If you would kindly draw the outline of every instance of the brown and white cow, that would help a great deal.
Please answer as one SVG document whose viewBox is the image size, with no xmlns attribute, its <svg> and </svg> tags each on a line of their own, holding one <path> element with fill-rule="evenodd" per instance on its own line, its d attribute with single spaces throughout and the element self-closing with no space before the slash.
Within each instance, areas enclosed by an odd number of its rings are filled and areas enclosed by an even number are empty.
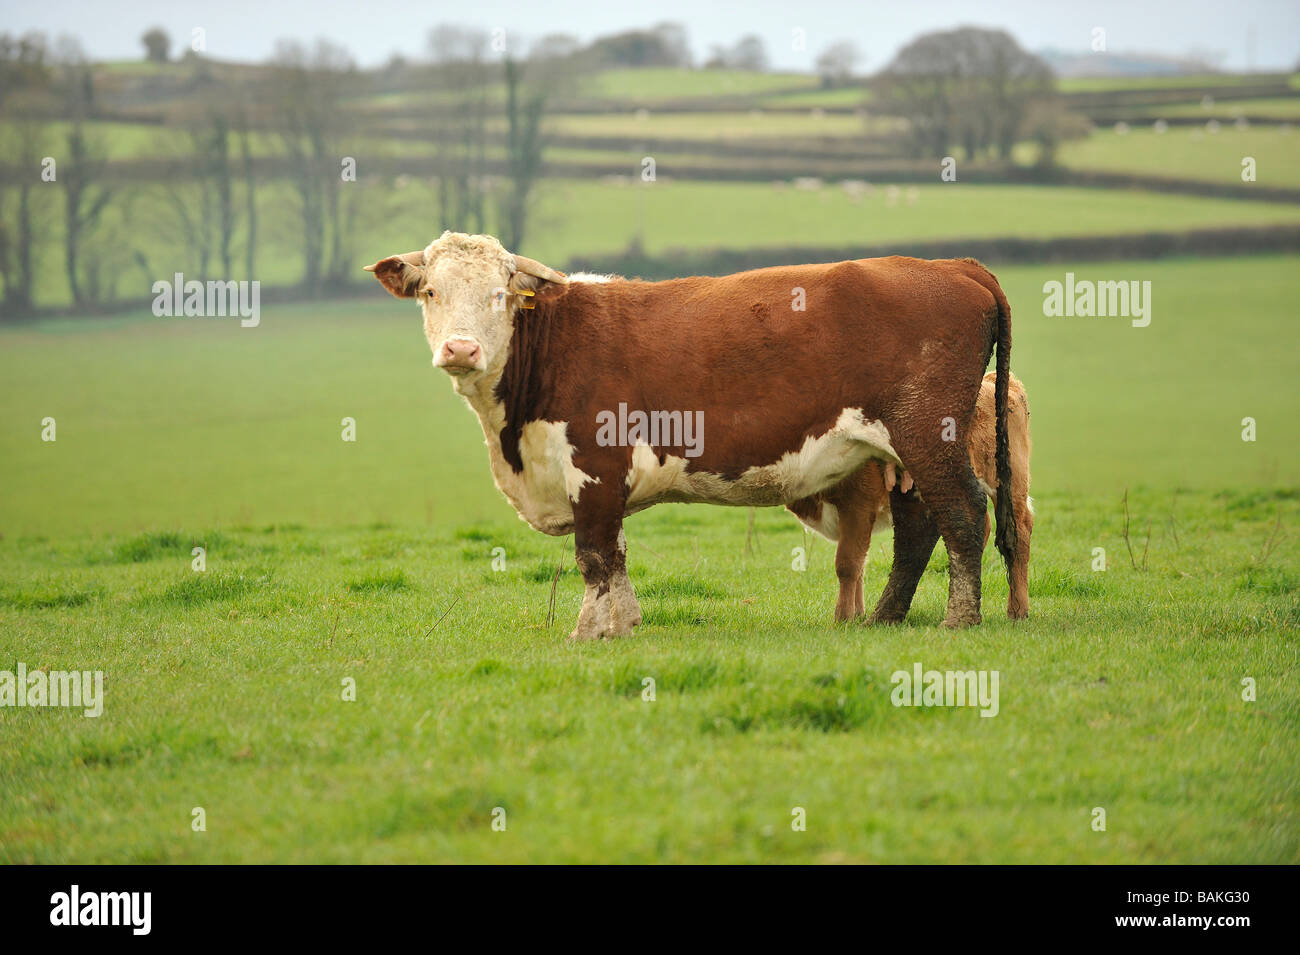
<svg viewBox="0 0 1300 955">
<path fill-rule="evenodd" d="M 575 534 L 576 558 L 587 588 L 572 639 L 625 636 L 642 620 L 627 570 L 623 517 L 662 501 L 773 506 L 789 504 L 839 484 L 874 459 L 909 472 L 923 498 L 891 492 L 896 541 L 893 568 L 872 620 L 901 621 L 939 535 L 949 554 L 950 582 L 945 624 L 953 627 L 979 623 L 984 496 L 965 449 L 982 375 L 997 346 L 997 544 L 1009 564 L 1017 548 L 1005 414 L 1011 332 L 1008 304 L 994 276 L 973 260 L 922 260 L 898 257 L 762 269 L 718 278 L 696 277 L 657 282 L 566 275 L 510 252 L 492 237 L 447 232 L 420 251 L 388 257 L 366 268 L 394 295 L 418 300 L 433 358 L 480 419 L 496 484 L 526 522 L 549 535 Z M 602 441 L 602 420 L 620 409 L 700 415 L 707 437 L 694 448 L 677 439 Z"/>
<path fill-rule="evenodd" d="M 834 617 L 842 622 L 864 615 L 863 573 L 873 528 L 888 525 L 890 492 L 897 488 L 901 495 L 916 494 L 910 474 L 897 471 L 892 463 L 874 460 L 836 486 L 786 506 L 808 527 L 837 544 L 835 564 L 840 587 Z M 1028 399 L 1021 382 L 1012 374 L 1009 379 L 1007 414 L 1012 475 L 1012 500 L 1017 528 L 1015 556 L 1008 568 L 1009 594 L 1006 615 L 1014 620 L 1026 617 L 1029 609 L 1027 576 L 1034 516 L 1032 500 L 1029 496 L 1031 446 Z M 996 462 L 996 375 L 992 371 L 983 378 L 968 439 L 969 459 L 982 489 L 991 501 L 995 498 L 998 485 Z M 987 511 L 984 516 L 983 540 L 986 547 L 990 529 Z"/>
</svg>

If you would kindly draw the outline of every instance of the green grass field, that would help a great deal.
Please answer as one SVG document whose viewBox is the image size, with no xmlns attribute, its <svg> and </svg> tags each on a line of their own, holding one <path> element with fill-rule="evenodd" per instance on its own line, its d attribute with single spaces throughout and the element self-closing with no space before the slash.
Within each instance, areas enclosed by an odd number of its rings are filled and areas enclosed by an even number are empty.
<svg viewBox="0 0 1300 955">
<path fill-rule="evenodd" d="M 567 135 L 695 139 L 707 141 L 779 140 L 789 142 L 793 147 L 806 146 L 823 138 L 855 138 L 869 132 L 883 134 L 896 131 L 902 125 L 894 117 L 876 117 L 868 121 L 853 114 L 816 114 L 811 107 L 806 112 L 792 113 L 757 110 L 730 112 L 662 112 L 648 111 L 648 115 L 624 114 L 571 114 L 554 116 L 549 120 L 552 130 Z"/>
<path fill-rule="evenodd" d="M 1102 92 L 1127 90 L 1140 91 L 1148 90 L 1157 91 L 1209 87 L 1230 87 L 1282 81 L 1287 78 L 1284 74 L 1210 73 L 1206 74 L 1128 76 L 1086 76 L 1064 77 L 1059 80 L 1059 87 L 1064 92 Z M 1289 77 L 1292 86 L 1296 85 L 1297 76 Z"/>
<path fill-rule="evenodd" d="M 477 424 L 430 362 L 415 310 L 376 291 L 374 301 L 266 308 L 257 330 L 226 320 L 62 320 L 1 332 L 0 668 L 104 669 L 106 702 L 98 720 L 57 709 L 0 709 L 0 862 L 437 861 L 1300 862 L 1300 696 L 1295 635 L 1300 625 L 1300 419 L 1291 360 L 1300 257 L 1270 257 L 1079 265 L 1078 277 L 1152 281 L 1152 325 L 1138 330 L 1123 319 L 1052 319 L 1042 316 L 1042 285 L 1065 266 L 995 268 L 1014 308 L 1013 365 L 1033 404 L 1036 523 L 1029 621 L 1013 627 L 1000 616 L 1007 589 L 992 553 L 985 556 L 985 626 L 955 635 L 940 628 L 946 569 L 937 553 L 906 625 L 889 630 L 832 626 L 833 550 L 779 511 L 758 511 L 749 554 L 744 509 L 662 506 L 629 519 L 630 561 L 647 620 L 631 640 L 578 647 L 565 642 L 582 595 L 567 544 L 526 529 L 493 489 Z M 1001 673 L 1000 712 L 892 707 L 890 675 L 919 661 L 928 669 L 991 669 Z M 866 589 L 874 601 L 889 566 L 890 534 L 873 547 Z M 1135 570 L 1122 536 L 1124 489 L 1131 509 Z M 560 565 L 554 625 L 546 626 L 552 576 Z M 792 548 L 810 546 L 807 572 L 792 571 Z M 357 419 L 357 443 L 339 440 L 343 416 Z M 192 546 L 207 547 L 206 572 L 190 570 Z M 40 441 L 43 417 L 56 417 L 58 441 Z M 1244 416 L 1257 419 L 1258 441 L 1240 440 Z M 807 832 L 791 831 L 794 807 L 807 810 Z M 205 809 L 207 832 L 191 831 L 193 808 Z M 1094 807 L 1107 810 L 1107 831 L 1091 830 Z M 1108 570 L 1092 571 L 1095 547 L 1106 549 Z M 346 677 L 356 680 L 356 702 L 340 699 Z M 656 680 L 656 701 L 642 701 L 644 678 Z M 507 830 L 492 831 L 495 808 L 506 810 Z M 1247 676 L 1259 698 L 1242 700 Z"/>
<path fill-rule="evenodd" d="M 583 75 L 577 89 L 583 97 L 620 101 L 658 102 L 692 98 L 710 98 L 730 96 L 749 96 L 816 87 L 817 81 L 814 76 L 804 73 L 765 73 L 728 69 L 695 69 L 649 67 L 605 70 Z"/>
<path fill-rule="evenodd" d="M 1087 138 L 1062 144 L 1059 155 L 1061 163 L 1070 168 L 1111 171 L 1235 184 L 1245 190 L 1254 185 L 1241 180 L 1243 157 L 1253 157 L 1256 161 L 1256 182 L 1261 185 L 1295 188 L 1300 185 L 1300 171 L 1295 162 L 1300 133 L 1285 128 L 1256 126 L 1241 131 L 1230 123 L 1223 123 L 1216 134 L 1201 127 L 1172 127 L 1162 134 L 1156 133 L 1149 127 L 1133 127 L 1125 134 L 1117 134 L 1113 128 L 1099 129 Z"/>
<path fill-rule="evenodd" d="M 1208 121 L 1212 117 L 1226 122 L 1240 116 L 1253 117 L 1273 117 L 1290 120 L 1300 120 L 1300 96 L 1215 101 L 1207 107 L 1201 101 L 1168 105 L 1143 105 L 1124 108 L 1126 112 L 1130 111 L 1145 116 L 1160 116 L 1168 118 L 1187 116 L 1203 118 Z"/>
</svg>

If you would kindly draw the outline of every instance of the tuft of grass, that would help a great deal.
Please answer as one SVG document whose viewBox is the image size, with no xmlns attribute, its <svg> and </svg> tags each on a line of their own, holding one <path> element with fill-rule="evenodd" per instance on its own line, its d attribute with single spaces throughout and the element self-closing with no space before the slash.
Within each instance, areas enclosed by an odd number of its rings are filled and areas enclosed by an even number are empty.
<svg viewBox="0 0 1300 955">
<path fill-rule="evenodd" d="M 1285 596 L 1294 594 L 1300 591 L 1300 575 L 1280 567 L 1258 566 L 1247 566 L 1239 576 L 1236 589 L 1240 592 L 1253 592 L 1264 595 L 1275 596 Z"/>
<path fill-rule="evenodd" d="M 102 594 L 98 588 L 80 588 L 59 582 L 46 582 L 0 590 L 0 605 L 18 610 L 39 610 L 80 607 L 98 598 Z"/>
<path fill-rule="evenodd" d="M 410 590 L 412 586 L 405 572 L 399 568 L 376 572 L 352 581 L 347 584 L 348 590 L 354 593 L 367 594 L 400 592 Z"/>
<path fill-rule="evenodd" d="M 742 663 L 728 664 L 711 658 L 624 663 L 613 676 L 611 688 L 614 693 L 626 696 L 640 695 L 644 688 L 643 682 L 647 677 L 655 679 L 656 692 L 689 692 L 744 684 L 752 675 L 751 669 Z"/>
<path fill-rule="evenodd" d="M 1103 585 L 1096 575 L 1090 576 L 1078 571 L 1053 566 L 1047 567 L 1037 566 L 1031 561 L 1029 588 L 1031 600 L 1036 597 L 1098 597 L 1105 592 Z"/>
<path fill-rule="evenodd" d="M 887 684 L 882 684 L 869 670 L 858 670 L 848 675 L 820 674 L 803 685 L 782 686 L 772 690 L 755 690 L 747 697 L 716 713 L 709 714 L 700 722 L 700 731 L 706 733 L 747 733 L 763 730 L 792 730 L 832 733 L 852 732 L 893 714 Z"/>
<path fill-rule="evenodd" d="M 187 538 L 178 532 L 165 531 L 141 534 L 115 545 L 112 552 L 116 561 L 126 563 L 138 563 L 173 556 L 189 556 L 194 545 L 189 543 Z"/>
<path fill-rule="evenodd" d="M 728 595 L 726 590 L 697 575 L 678 574 L 656 576 L 637 588 L 638 594 L 650 599 L 685 598 L 717 599 Z"/>
<path fill-rule="evenodd" d="M 158 594 L 144 598 L 144 605 L 183 607 L 193 607 L 214 602 L 238 599 L 263 588 L 269 580 L 268 576 L 253 577 L 235 573 L 217 572 L 190 573 Z"/>
<path fill-rule="evenodd" d="M 561 579 L 568 577 L 576 577 L 580 576 L 575 563 L 570 560 L 562 562 L 552 559 L 542 559 L 533 566 L 521 572 L 521 578 L 528 582 L 550 584 L 555 577 L 557 566 L 559 566 Z"/>
</svg>

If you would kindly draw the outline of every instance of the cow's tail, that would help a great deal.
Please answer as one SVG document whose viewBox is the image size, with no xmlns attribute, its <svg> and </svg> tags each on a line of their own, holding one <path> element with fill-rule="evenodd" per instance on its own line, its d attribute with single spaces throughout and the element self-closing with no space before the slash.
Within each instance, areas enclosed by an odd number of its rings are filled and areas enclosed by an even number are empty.
<svg viewBox="0 0 1300 955">
<path fill-rule="evenodd" d="M 1010 378 L 1011 322 L 1009 304 L 996 279 L 990 274 L 992 281 L 990 289 L 997 303 L 995 404 L 996 424 L 995 465 L 998 484 L 995 501 L 996 532 L 995 543 L 1010 574 L 1018 543 L 1018 530 L 1013 502 L 1010 445 L 1008 425 L 1008 393 Z"/>
</svg>

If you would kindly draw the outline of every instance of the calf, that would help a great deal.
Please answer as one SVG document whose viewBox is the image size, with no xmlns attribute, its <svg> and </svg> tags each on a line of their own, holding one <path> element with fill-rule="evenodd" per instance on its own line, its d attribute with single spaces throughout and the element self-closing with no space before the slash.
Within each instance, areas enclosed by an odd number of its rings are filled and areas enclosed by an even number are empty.
<svg viewBox="0 0 1300 955">
<path fill-rule="evenodd" d="M 1011 336 L 1009 307 L 996 279 L 975 260 L 923 260 L 898 257 L 762 269 L 718 278 L 696 277 L 659 282 L 565 275 L 536 261 L 511 253 L 492 237 L 447 232 L 420 251 L 384 258 L 368 268 L 392 295 L 418 301 L 434 365 L 447 373 L 482 425 L 494 480 L 523 519 L 546 534 L 575 536 L 576 560 L 587 588 L 572 639 L 628 635 L 642 618 L 626 568 L 625 516 L 660 502 L 700 502 L 741 506 L 789 504 L 835 486 L 873 460 L 907 470 L 923 498 L 891 492 L 896 538 L 894 567 L 872 619 L 887 622 L 903 619 L 937 538 L 942 537 L 949 555 L 950 579 L 946 626 L 978 624 L 985 499 L 967 456 L 967 440 L 984 369 L 996 350 L 998 375 L 996 399 L 997 545 L 1009 563 L 1016 549 L 1006 408 Z M 657 429 L 645 423 L 676 415 L 702 425 L 688 441 L 684 428 Z"/>
<path fill-rule="evenodd" d="M 916 495 L 909 473 L 898 474 L 892 464 L 872 461 L 838 485 L 786 506 L 808 527 L 836 543 L 836 568 L 840 589 L 834 616 L 840 622 L 864 615 L 863 572 L 873 528 L 887 524 L 889 495 L 896 487 L 901 496 Z M 1009 379 L 1007 416 L 1012 470 L 1012 500 L 1017 527 L 1016 550 L 1007 568 L 1009 588 L 1007 615 L 1014 620 L 1025 617 L 1029 610 L 1027 575 L 1034 516 L 1029 492 L 1031 447 L 1028 400 L 1020 381 L 1013 374 Z M 996 429 L 995 373 L 987 373 L 982 382 L 968 440 L 969 458 L 980 485 L 990 500 L 995 499 L 998 482 L 995 457 Z M 989 534 L 989 517 L 984 513 L 984 546 Z"/>
</svg>

